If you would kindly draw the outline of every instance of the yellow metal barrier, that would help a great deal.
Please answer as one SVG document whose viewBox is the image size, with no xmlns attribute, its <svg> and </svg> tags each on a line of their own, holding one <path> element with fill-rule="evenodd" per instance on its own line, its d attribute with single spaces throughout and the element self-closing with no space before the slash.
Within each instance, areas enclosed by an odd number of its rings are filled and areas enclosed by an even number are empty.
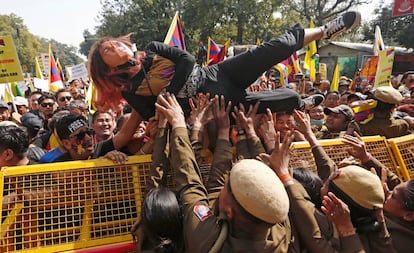
<svg viewBox="0 0 414 253">
<path fill-rule="evenodd" d="M 394 156 L 396 159 L 399 171 L 401 171 L 401 177 L 405 181 L 409 180 L 410 178 L 414 178 L 414 134 L 410 134 L 412 135 L 408 135 L 400 137 L 388 139 L 389 144 Z"/>
<path fill-rule="evenodd" d="M 379 136 L 369 136 L 365 137 L 361 137 L 366 145 L 368 151 L 376 158 L 399 176 L 402 177 L 402 175 L 400 171 L 396 169 L 395 161 L 392 155 L 388 146 L 387 140 L 383 137 Z M 295 142 L 293 152 L 289 166 L 291 168 L 304 167 L 316 172 L 317 168 L 308 142 Z M 349 153 L 347 151 L 349 148 L 349 146 L 341 141 L 341 139 L 331 139 L 327 140 L 321 140 L 319 141 L 321 145 L 325 150 L 330 157 L 337 163 L 341 162 L 345 158 L 349 157 Z"/>
<path fill-rule="evenodd" d="M 3 193 L 0 199 L 11 197 L 15 198 L 3 211 L 0 238 L 0 252 L 10 252 L 14 251 L 29 252 L 56 252 L 69 251 L 94 247 L 102 245 L 112 245 L 123 242 L 131 242 L 130 228 L 135 223 L 145 190 L 148 172 L 150 168 L 151 155 L 130 157 L 125 165 L 117 166 L 105 159 L 25 166 L 3 168 L 0 172 L 0 180 L 5 183 L 0 185 L 0 189 Z"/>
</svg>

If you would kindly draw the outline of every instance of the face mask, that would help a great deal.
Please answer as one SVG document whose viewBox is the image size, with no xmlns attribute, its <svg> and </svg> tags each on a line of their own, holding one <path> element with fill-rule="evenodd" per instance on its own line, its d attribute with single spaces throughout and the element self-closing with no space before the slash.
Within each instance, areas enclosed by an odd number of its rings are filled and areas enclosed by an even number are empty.
<svg viewBox="0 0 414 253">
<path fill-rule="evenodd" d="M 313 125 L 318 126 L 322 126 L 324 124 L 324 120 L 322 119 L 318 120 L 312 119 L 310 119 L 310 124 Z"/>
</svg>

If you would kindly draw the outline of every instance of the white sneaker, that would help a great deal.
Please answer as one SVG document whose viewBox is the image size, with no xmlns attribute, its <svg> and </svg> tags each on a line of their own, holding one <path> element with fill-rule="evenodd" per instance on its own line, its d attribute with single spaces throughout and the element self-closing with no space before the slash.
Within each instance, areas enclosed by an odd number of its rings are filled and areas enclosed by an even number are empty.
<svg viewBox="0 0 414 253">
<path fill-rule="evenodd" d="M 355 27 L 360 24 L 361 20 L 361 15 L 359 12 L 355 11 L 348 11 L 350 12 L 346 12 L 340 16 L 330 21 L 322 27 L 324 33 L 323 38 L 324 39 L 332 39 L 336 37 L 340 34 Z"/>
</svg>

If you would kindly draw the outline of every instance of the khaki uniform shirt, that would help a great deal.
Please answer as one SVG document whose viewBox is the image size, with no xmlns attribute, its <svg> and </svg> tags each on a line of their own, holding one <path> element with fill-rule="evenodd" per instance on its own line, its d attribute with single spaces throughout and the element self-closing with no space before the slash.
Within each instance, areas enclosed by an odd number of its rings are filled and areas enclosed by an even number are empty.
<svg viewBox="0 0 414 253">
<path fill-rule="evenodd" d="M 186 252 L 208 252 L 216 240 L 221 230 L 221 225 L 222 219 L 210 209 L 216 207 L 216 201 L 220 191 L 224 185 L 226 172 L 231 168 L 231 161 L 232 155 L 229 141 L 221 140 L 217 141 L 212 168 L 208 182 L 208 192 L 201 181 L 198 165 L 195 160 L 188 136 L 186 128 L 176 128 L 172 130 L 171 143 L 171 164 L 174 169 L 177 187 L 177 191 L 180 196 L 182 204 L 184 217 L 184 236 Z M 284 223 L 275 225 L 269 231 L 269 235 L 266 241 L 253 241 L 239 238 L 235 238 L 229 233 L 225 243 L 220 252 L 287 252 L 291 236 L 289 221 Z"/>
<path fill-rule="evenodd" d="M 392 138 L 401 136 L 409 134 L 409 124 L 405 120 L 401 119 L 394 119 L 390 116 L 385 116 L 374 114 L 374 118 L 366 124 L 360 126 L 361 131 L 363 136 L 379 135 L 384 136 L 387 138 Z"/>
<path fill-rule="evenodd" d="M 390 235 L 387 228 L 386 223 L 382 223 L 381 229 L 374 233 L 370 233 L 358 234 L 359 238 L 362 243 L 365 252 L 370 253 L 395 252 L 391 239 Z M 330 171 L 334 171 L 336 168 L 335 164 L 330 157 L 329 157 L 321 146 L 315 146 L 311 148 L 314 155 L 315 161 L 318 167 L 318 171 L 320 169 L 319 165 L 323 164 L 324 165 L 322 174 L 325 175 Z M 378 166 L 382 166 L 380 162 L 375 159 L 372 159 L 363 165 L 373 167 Z M 395 177 L 391 176 L 393 174 L 388 172 L 387 176 L 395 182 Z M 318 172 L 323 180 L 325 179 L 321 176 L 321 172 Z"/>
</svg>

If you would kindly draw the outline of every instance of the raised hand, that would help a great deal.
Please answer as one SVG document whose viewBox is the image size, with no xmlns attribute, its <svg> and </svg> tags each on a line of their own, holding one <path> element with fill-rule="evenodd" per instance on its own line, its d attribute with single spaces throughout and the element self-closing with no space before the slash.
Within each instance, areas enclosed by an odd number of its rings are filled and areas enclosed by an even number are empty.
<svg viewBox="0 0 414 253">
<path fill-rule="evenodd" d="M 308 114 L 301 111 L 299 111 L 295 110 L 293 114 L 296 123 L 294 127 L 294 128 L 301 133 L 306 137 L 312 134 L 313 133 L 312 128 L 310 122 L 310 117 Z"/>
<path fill-rule="evenodd" d="M 117 165 L 123 164 L 128 160 L 128 156 L 122 152 L 116 150 L 112 150 L 104 155 L 104 159 L 105 158 L 112 160 L 115 164 L 119 164 Z"/>
<path fill-rule="evenodd" d="M 259 136 L 263 139 L 264 144 L 267 151 L 273 150 L 273 149 L 275 145 L 275 141 L 274 137 L 276 133 L 275 127 L 274 124 L 274 118 L 270 109 L 266 108 L 266 113 L 261 119 L 261 123 L 259 127 L 258 128 L 258 132 Z"/>
<path fill-rule="evenodd" d="M 207 123 L 210 119 L 208 116 L 208 110 L 209 110 L 212 103 L 210 100 L 210 95 L 209 93 L 205 95 L 205 94 L 200 93 L 196 101 L 192 98 L 189 99 L 190 109 L 191 107 L 191 113 L 189 119 L 189 123 L 193 125 L 193 129 L 197 130 L 201 130 Z"/>
<path fill-rule="evenodd" d="M 225 135 L 222 137 L 224 137 L 228 138 L 229 136 L 230 122 L 229 115 L 231 107 L 231 102 L 229 101 L 226 106 L 225 103 L 225 99 L 223 95 L 219 97 L 217 96 L 216 95 L 213 104 L 213 113 L 216 123 L 219 135 Z"/>
<path fill-rule="evenodd" d="M 347 144 L 351 146 L 351 147 L 352 148 L 348 149 L 348 153 L 357 159 L 361 160 L 361 162 L 365 162 L 369 160 L 371 157 L 369 153 L 366 148 L 366 146 L 362 139 L 358 134 L 359 133 L 355 132 L 353 134 L 354 136 L 346 134 L 343 138 L 342 141 Z"/>
<path fill-rule="evenodd" d="M 321 209 L 332 223 L 334 223 L 341 237 L 349 236 L 355 234 L 355 229 L 353 226 L 351 219 L 349 207 L 341 200 L 336 197 L 332 192 L 329 192 L 328 195 L 324 196 L 322 201 L 322 205 Z"/>
<path fill-rule="evenodd" d="M 265 154 L 260 154 L 259 156 L 263 162 L 264 161 L 269 164 L 271 168 L 275 171 L 278 176 L 280 177 L 284 175 L 288 175 L 290 173 L 288 168 L 290 157 L 290 148 L 294 138 L 292 131 L 287 131 L 283 139 L 283 141 L 280 145 L 280 132 L 277 132 L 274 137 L 275 141 L 275 146 L 271 155 Z"/>
<path fill-rule="evenodd" d="M 182 127 L 186 128 L 186 124 L 184 114 L 182 109 L 178 102 L 173 94 L 168 93 L 164 95 L 159 95 L 156 104 L 155 102 L 156 109 L 160 112 L 158 113 L 163 113 L 165 117 L 172 127 L 173 128 Z"/>
</svg>

